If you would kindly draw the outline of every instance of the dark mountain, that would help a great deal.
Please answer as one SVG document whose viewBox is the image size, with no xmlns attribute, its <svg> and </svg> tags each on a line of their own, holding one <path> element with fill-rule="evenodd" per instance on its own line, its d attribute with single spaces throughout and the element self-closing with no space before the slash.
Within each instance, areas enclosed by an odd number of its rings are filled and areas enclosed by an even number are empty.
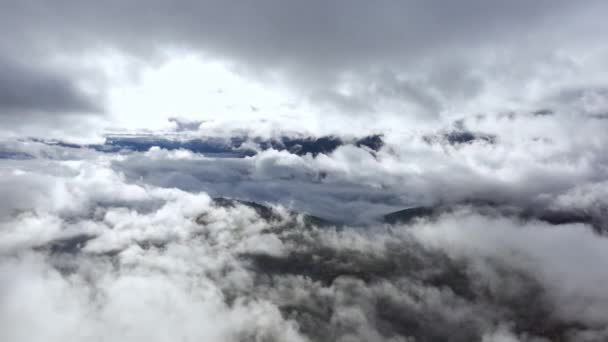
<svg viewBox="0 0 608 342">
<path fill-rule="evenodd" d="M 281 151 L 286 150 L 293 154 L 304 155 L 309 153 L 315 156 L 319 154 L 328 154 L 334 151 L 339 147 L 345 145 L 352 145 L 369 148 L 373 151 L 378 151 L 384 144 L 381 135 L 374 135 L 353 139 L 346 139 L 335 136 L 311 137 L 297 137 L 283 136 L 279 138 L 265 139 L 258 137 L 239 136 L 227 138 L 210 137 L 182 140 L 159 136 L 112 135 L 107 137 L 103 144 L 80 145 L 61 141 L 48 141 L 41 139 L 31 139 L 37 142 L 69 148 L 88 148 L 105 153 L 128 152 L 144 152 L 155 146 L 168 150 L 184 149 L 197 153 L 213 155 L 219 157 L 227 157 L 240 158 L 254 155 L 258 152 L 254 149 L 244 147 L 244 143 L 251 142 L 261 150 L 275 149 Z"/>
<path fill-rule="evenodd" d="M 221 207 L 234 207 L 237 205 L 244 205 L 255 210 L 258 215 L 263 219 L 272 222 L 277 222 L 281 220 L 281 217 L 272 207 L 263 205 L 255 202 L 221 197 L 213 199 L 215 205 Z M 327 227 L 341 225 L 339 224 L 313 215 L 305 214 L 301 214 L 305 226 Z M 203 224 L 205 219 L 205 215 L 204 213 L 197 217 L 197 222 Z M 291 213 L 293 221 L 299 213 L 295 212 L 289 212 Z M 287 223 L 293 223 L 291 219 Z"/>
<path fill-rule="evenodd" d="M 23 152 L 19 151 L 1 150 L 0 151 L 0 159 L 11 159 L 22 160 L 35 159 L 33 158 L 35 157 L 30 154 Z"/>
<path fill-rule="evenodd" d="M 392 224 L 408 224 L 413 222 L 417 219 L 433 219 L 444 213 L 452 212 L 465 207 L 471 208 L 483 215 L 498 215 L 515 218 L 526 221 L 535 220 L 544 222 L 554 225 L 573 224 L 578 223 L 590 225 L 596 232 L 601 233 L 608 231 L 608 228 L 601 222 L 606 221 L 589 213 L 576 210 L 560 210 L 545 208 L 524 208 L 508 204 L 503 204 L 480 200 L 469 200 L 451 204 L 440 204 L 433 206 L 421 206 L 408 208 L 383 215 L 380 219 L 381 222 Z"/>
<path fill-rule="evenodd" d="M 439 212 L 439 208 L 429 207 L 425 207 L 414 207 L 401 210 L 390 213 L 383 216 L 382 219 L 384 222 L 392 224 L 401 223 L 407 224 L 412 222 L 418 218 L 423 218 L 430 217 Z"/>
<path fill-rule="evenodd" d="M 454 146 L 466 144 L 470 144 L 476 142 L 482 142 L 490 144 L 495 144 L 497 139 L 496 135 L 479 132 L 473 132 L 468 130 L 462 129 L 454 130 L 431 135 L 427 135 L 423 137 L 423 141 L 429 145 L 436 144 L 446 144 Z"/>
</svg>

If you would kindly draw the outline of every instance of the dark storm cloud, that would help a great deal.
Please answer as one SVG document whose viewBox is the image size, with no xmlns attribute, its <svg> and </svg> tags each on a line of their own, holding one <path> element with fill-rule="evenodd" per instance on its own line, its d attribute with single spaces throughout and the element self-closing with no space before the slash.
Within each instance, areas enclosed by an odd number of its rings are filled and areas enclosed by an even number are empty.
<svg viewBox="0 0 608 342">
<path fill-rule="evenodd" d="M 378 94 L 420 103 L 435 113 L 438 109 L 437 98 L 427 93 L 428 85 L 406 80 L 395 83 L 394 76 L 430 62 L 432 67 L 423 69 L 437 73 L 429 82 L 440 91 L 460 94 L 480 88 L 481 84 L 471 80 L 467 70 L 474 70 L 482 47 L 492 47 L 491 53 L 504 51 L 521 53 L 522 47 L 528 47 L 520 61 L 552 53 L 558 48 L 571 48 L 570 39 L 579 38 L 591 39 L 607 28 L 592 14 L 601 12 L 605 4 L 596 0 L 578 4 L 568 1 L 516 1 L 493 3 L 471 0 L 448 3 L 441 1 L 385 1 L 372 3 L 365 1 L 311 1 L 305 2 L 268 0 L 244 3 L 229 1 L 111 1 L 102 2 L 84 1 L 61 1 L 50 3 L 42 1 L 4 2 L 2 8 L 1 53 L 15 57 L 37 53 L 42 56 L 107 48 L 134 54 L 145 60 L 153 60 L 159 50 L 171 47 L 193 49 L 212 57 L 226 58 L 249 71 L 281 70 L 298 84 L 314 82 L 312 95 L 320 93 L 321 97 L 343 105 L 354 102 L 351 106 L 365 109 L 376 101 L 374 91 L 368 93 L 372 99 L 361 102 L 356 94 L 350 99 L 335 93 L 334 87 L 347 72 L 384 71 L 365 76 L 358 81 L 365 85 L 371 80 L 382 84 Z"/>
<path fill-rule="evenodd" d="M 28 114 L 44 112 L 55 113 L 59 115 L 67 113 L 82 113 L 97 112 L 101 110 L 96 100 L 79 89 L 71 75 L 65 75 L 45 69 L 35 65 L 26 65 L 21 63 L 4 60 L 0 55 L 0 116 L 15 115 L 27 116 Z"/>
<path fill-rule="evenodd" d="M 104 83 L 98 72 L 93 72 L 76 67 L 54 65 L 46 60 L 50 57 L 41 54 L 40 60 L 29 57 L 19 59 L 7 54 L 0 47 L 0 119 L 3 123 L 0 127 L 0 136 L 4 137 L 43 136 L 51 138 L 63 138 L 71 136 L 77 139 L 82 136 L 95 135 L 94 121 L 104 119 Z"/>
<path fill-rule="evenodd" d="M 187 1 L 173 2 L 157 1 L 61 1 L 50 3 L 35 1 L 4 3 L 3 26 L 13 31 L 4 30 L 4 36 L 18 47 L 48 48 L 90 47 L 99 44 L 116 45 L 126 49 L 151 48 L 167 45 L 189 45 L 211 50 L 215 49 L 259 62 L 278 63 L 346 65 L 356 61 L 379 62 L 415 55 L 422 49 L 448 44 L 452 47 L 462 43 L 512 35 L 536 26 L 543 21 L 578 7 L 568 1 L 513 1 L 505 3 L 489 3 L 477 0 L 468 0 L 452 4 L 439 1 L 384 1 L 380 3 L 371 3 L 364 1 L 313 1 L 307 2 L 266 0 L 253 3 L 242 3 L 230 1 Z M 588 4 L 595 7 L 599 2 L 592 1 Z"/>
</svg>

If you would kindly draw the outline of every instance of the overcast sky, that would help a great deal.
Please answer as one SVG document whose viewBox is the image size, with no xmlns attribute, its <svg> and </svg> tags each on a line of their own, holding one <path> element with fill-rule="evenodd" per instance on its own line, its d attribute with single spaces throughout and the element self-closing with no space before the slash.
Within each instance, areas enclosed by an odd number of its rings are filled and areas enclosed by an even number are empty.
<svg viewBox="0 0 608 342">
<path fill-rule="evenodd" d="M 108 127 L 161 128 L 171 116 L 213 120 L 271 120 L 294 126 L 304 116 L 307 130 L 339 130 L 347 118 L 352 129 L 366 130 L 433 122 L 490 111 L 533 110 L 566 105 L 591 92 L 604 104 L 607 48 L 600 43 L 608 30 L 603 16 L 608 6 L 602 1 L 524 1 L 494 2 L 467 0 L 447 4 L 442 1 L 306 1 L 261 1 L 246 4 L 232 1 L 101 1 L 5 1 L 1 2 L 0 64 L 0 107 L 4 123 L 4 134 L 68 134 L 75 137 L 94 136 Z"/>
</svg>

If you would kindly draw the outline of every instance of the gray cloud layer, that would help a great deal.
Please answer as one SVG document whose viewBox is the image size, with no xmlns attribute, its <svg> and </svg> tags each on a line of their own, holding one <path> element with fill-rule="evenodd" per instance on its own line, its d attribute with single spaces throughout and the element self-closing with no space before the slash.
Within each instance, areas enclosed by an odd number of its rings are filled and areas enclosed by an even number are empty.
<svg viewBox="0 0 608 342">
<path fill-rule="evenodd" d="M 417 57 L 424 49 L 457 48 L 462 42 L 469 46 L 496 40 L 502 42 L 521 37 L 522 33 L 536 34 L 550 24 L 553 31 L 574 33 L 601 28 L 601 22 L 576 23 L 572 20 L 564 25 L 553 25 L 557 19 L 576 18 L 582 14 L 589 15 L 603 3 L 598 1 L 589 1 L 582 4 L 573 4 L 568 1 L 539 1 L 532 3 L 524 1 L 490 4 L 484 1 L 470 0 L 452 4 L 436 1 L 388 1 L 373 4 L 363 1 L 314 1 L 305 3 L 266 0 L 247 4 L 220 1 L 184 1 L 177 3 L 162 1 L 110 1 L 103 4 L 94 2 L 66 1 L 50 4 L 34 1 L 5 4 L 4 26 L 21 28 L 20 34 L 5 40 L 16 43 L 16 47 L 43 48 L 91 47 L 97 44 L 115 45 L 125 49 L 153 49 L 167 44 L 196 46 L 211 51 L 216 50 L 260 63 L 271 65 L 280 63 L 339 67 L 384 62 L 395 62 L 409 56 Z"/>
<path fill-rule="evenodd" d="M 94 102 L 76 88 L 68 74 L 64 76 L 34 67 L 30 68 L 18 64 L 5 61 L 0 61 L 0 102 L 0 113 L 4 115 L 17 112 L 25 114 L 36 112 L 68 113 L 75 112 L 94 112 L 99 110 Z"/>
<path fill-rule="evenodd" d="M 265 78 L 267 70 L 285 79 L 298 93 L 333 112 L 344 114 L 365 113 L 377 116 L 384 112 L 396 113 L 402 117 L 437 118 L 442 111 L 472 101 L 480 112 L 488 109 L 488 98 L 501 100 L 489 107 L 534 106 L 552 104 L 542 98 L 558 93 L 559 98 L 564 85 L 586 88 L 598 85 L 595 77 L 606 68 L 601 62 L 606 51 L 598 45 L 607 29 L 600 15 L 606 10 L 604 1 L 588 1 L 576 4 L 569 1 L 514 1 L 499 3 L 471 0 L 450 4 L 440 1 L 384 1 L 374 4 L 363 1 L 314 1 L 304 3 L 266 0 L 253 3 L 237 3 L 221 1 L 106 1 L 102 3 L 86 1 L 62 1 L 50 3 L 40 1 L 2 2 L 0 53 L 4 60 L 27 60 L 33 65 L 36 61 L 110 49 L 137 56 L 141 61 L 157 61 L 166 48 L 179 48 L 228 61 L 247 74 Z M 69 84 L 80 77 L 76 71 L 56 79 L 43 69 L 20 70 L 10 67 L 14 76 L 2 81 L 4 107 L 17 100 L 14 95 L 33 91 L 29 104 L 19 104 L 40 111 L 83 110 L 104 107 L 102 102 L 91 105 L 97 99 L 84 97 Z M 51 94 L 46 86 L 58 81 Z"/>
</svg>

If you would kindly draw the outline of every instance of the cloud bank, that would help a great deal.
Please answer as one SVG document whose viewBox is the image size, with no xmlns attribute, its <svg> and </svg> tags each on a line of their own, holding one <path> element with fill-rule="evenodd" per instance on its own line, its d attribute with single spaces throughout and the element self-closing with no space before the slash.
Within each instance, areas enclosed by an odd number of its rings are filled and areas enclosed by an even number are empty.
<svg viewBox="0 0 608 342">
<path fill-rule="evenodd" d="M 598 341 L 607 337 L 608 298 L 598 285 L 608 280 L 607 241 L 589 222 L 555 224 L 542 219 L 514 214 L 520 209 L 557 208 L 590 212 L 603 223 L 603 194 L 600 182 L 578 187 L 579 179 L 563 190 L 550 183 L 537 185 L 543 192 L 544 204 L 488 181 L 460 185 L 453 172 L 415 187 L 389 189 L 376 183 L 406 181 L 408 173 L 385 170 L 390 164 L 403 165 L 382 155 L 395 146 L 386 145 L 374 156 L 365 147 L 343 146 L 328 154 L 298 156 L 285 151 L 268 150 L 246 158 L 214 158 L 183 150 L 152 148 L 148 151 L 117 154 L 30 141 L 4 145 L 5 150 L 30 154 L 29 158 L 3 158 L 1 191 L 13 200 L 2 202 L 0 322 L 3 340 L 103 340 L 121 338 L 132 341 L 160 341 L 165 339 L 235 341 L 473 341 Z M 410 201 L 425 197 L 447 204 L 441 190 L 448 186 L 455 207 L 431 217 L 420 217 L 406 223 L 384 224 L 375 215 L 405 206 L 405 189 Z M 245 203 L 215 200 L 203 191 L 273 203 L 287 203 L 285 198 L 299 198 L 290 208 L 279 206 L 258 207 Z M 479 187 L 473 193 L 492 193 L 499 206 L 460 202 L 473 186 Z M 494 146 L 484 141 L 450 147 L 452 152 Z M 331 219 L 327 222 L 311 221 L 297 210 Z M 419 148 L 435 149 L 420 137 Z M 433 187 L 441 178 L 443 186 L 431 195 Z M 355 211 L 361 216 L 347 219 Z M 415 165 L 426 165 L 421 158 Z M 530 178 L 530 185 L 541 179 Z"/>
</svg>

